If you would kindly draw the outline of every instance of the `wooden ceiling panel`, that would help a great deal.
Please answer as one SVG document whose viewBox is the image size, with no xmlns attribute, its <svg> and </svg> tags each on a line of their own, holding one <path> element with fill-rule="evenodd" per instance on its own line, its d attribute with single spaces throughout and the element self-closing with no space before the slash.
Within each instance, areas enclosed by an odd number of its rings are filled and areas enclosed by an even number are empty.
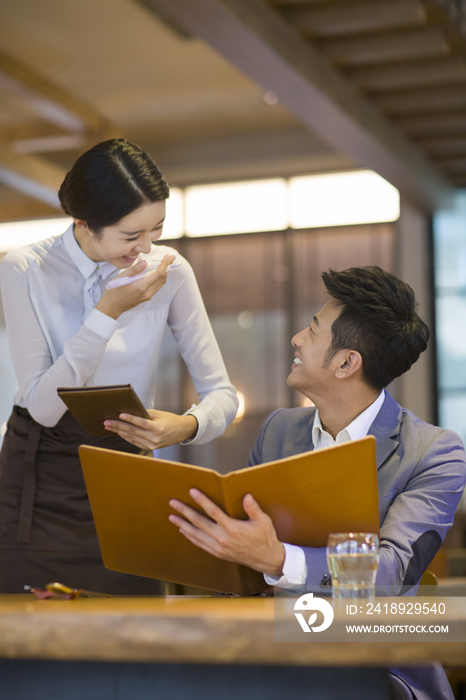
<svg viewBox="0 0 466 700">
<path fill-rule="evenodd" d="M 16 154 L 8 145 L 0 144 L 0 182 L 33 198 L 39 200 L 56 209 L 60 209 L 57 193 L 66 173 L 62 169 L 50 162 L 34 156 Z"/>
<path fill-rule="evenodd" d="M 12 221 L 30 219 L 37 219 L 57 216 L 57 209 L 46 204 L 36 199 L 33 199 L 26 196 L 21 197 L 19 192 L 13 191 L 9 188 L 1 188 L 5 190 L 5 196 L 0 198 L 0 221 Z"/>
<path fill-rule="evenodd" d="M 461 56 L 449 56 L 433 59 L 366 67 L 351 70 L 346 73 L 350 81 L 365 92 L 374 94 L 400 90 L 410 90 L 427 86 L 444 85 L 466 82 L 466 60 Z"/>
<path fill-rule="evenodd" d="M 16 122 L 8 127 L 0 127 L 0 141 L 8 142 L 18 139 L 30 139 L 52 137 L 63 135 L 65 132 L 54 125 L 40 120 L 36 118 L 30 121 L 24 120 L 20 123 Z"/>
<path fill-rule="evenodd" d="M 439 159 L 438 161 L 445 170 L 449 173 L 457 175 L 466 175 L 466 156 L 459 155 L 452 157 Z"/>
<path fill-rule="evenodd" d="M 418 115 L 400 118 L 395 121 L 405 132 L 412 136 L 416 136 L 452 134 L 459 134 L 466 133 L 466 110 L 456 112 Z"/>
<path fill-rule="evenodd" d="M 335 0 L 268 0 L 268 4 L 269 4 L 278 8 L 285 8 L 291 5 L 313 5 L 311 6 L 320 5 L 329 5 L 335 2 Z M 344 0 L 349 4 L 355 0 Z"/>
<path fill-rule="evenodd" d="M 452 191 L 450 182 L 458 183 L 463 176 L 466 135 L 466 39 L 441 0 L 186 0 L 112 0 L 112 15 L 108 13 L 108 0 L 16 0 L 0 7 L 0 180 L 23 194 L 12 198 L 11 213 L 28 197 L 39 197 L 37 208 L 55 206 L 54 189 L 76 154 L 102 138 L 123 134 L 150 150 L 173 183 L 238 177 L 310 171 L 331 164 L 373 168 L 424 208 L 444 205 Z"/>
<path fill-rule="evenodd" d="M 418 140 L 418 142 L 426 152 L 435 157 L 439 157 L 459 155 L 466 155 L 466 132 L 460 136 L 441 137 L 437 138 L 423 139 Z"/>
<path fill-rule="evenodd" d="M 102 128 L 102 120 L 91 107 L 89 107 L 66 91 L 62 90 L 27 66 L 15 60 L 4 52 L 0 50 L 0 86 L 13 94 L 23 102 L 27 103 L 33 111 L 60 128 L 74 132 L 84 132 L 88 130 L 98 130 Z"/>
<path fill-rule="evenodd" d="M 336 65 L 340 67 L 353 67 L 366 65 L 377 64 L 447 55 L 450 49 L 443 27 L 428 27 L 397 32 L 391 32 L 319 42 L 322 52 Z"/>
<path fill-rule="evenodd" d="M 393 93 L 375 98 L 375 102 L 384 112 L 398 116 L 412 114 L 421 114 L 439 112 L 448 112 L 466 109 L 466 82 L 461 85 L 442 88 L 443 87 L 421 90 L 415 90 Z"/>
<path fill-rule="evenodd" d="M 408 135 L 449 178 L 455 177 L 454 184 L 458 185 L 462 176 L 466 149 L 466 9 L 455 6 L 457 14 L 449 13 L 445 0 L 414 0 L 410 2 L 399 0 L 376 0 L 369 2 L 362 0 L 331 0 L 319 2 L 289 2 L 285 0 L 268 0 L 270 4 L 310 43 L 319 49 L 344 76 L 403 132 Z"/>
<path fill-rule="evenodd" d="M 8 187 L 43 203 L 47 208 L 60 209 L 57 193 L 66 171 L 49 160 L 32 154 L 63 150 L 80 150 L 86 147 L 89 143 L 121 133 L 121 129 L 116 129 L 93 108 L 43 77 L 38 71 L 14 59 L 5 52 L 0 50 L 0 89 L 4 103 L 13 104 L 17 113 L 26 113 L 28 117 L 5 123 L 5 116 L 9 113 L 3 106 L 3 124 L 0 118 L 0 182 Z M 3 215 L 8 210 L 4 206 Z M 44 124 L 49 126 L 44 130 Z"/>
<path fill-rule="evenodd" d="M 24 126 L 29 128 L 38 122 L 44 124 L 46 123 L 31 110 L 28 104 L 17 99 L 16 95 L 12 95 L 10 91 L 4 89 L 2 85 L 1 76 L 0 77 L 0 132 Z"/>
<path fill-rule="evenodd" d="M 156 12 L 163 13 L 191 34 L 202 38 L 265 89 L 273 91 L 280 103 L 286 107 L 308 128 L 316 133 L 323 141 L 355 161 L 378 172 L 413 199 L 429 209 L 435 201 L 440 202 L 444 196 L 448 199 L 451 188 L 434 164 L 426 158 L 419 149 L 387 120 L 379 109 L 350 84 L 312 42 L 301 38 L 295 28 L 274 9 L 266 6 L 263 0 L 196 0 L 195 4 L 188 0 L 145 0 Z M 439 41 L 441 51 L 448 51 L 442 30 L 437 27 L 416 30 L 415 39 L 421 35 L 424 48 L 428 44 L 431 55 L 436 49 L 434 39 Z M 380 37 L 370 36 L 358 39 L 374 52 L 381 43 Z M 401 33 L 412 52 L 413 34 Z M 397 37 L 400 33 L 391 33 L 390 40 L 392 48 Z"/>
<path fill-rule="evenodd" d="M 291 7 L 283 11 L 285 18 L 302 33 L 311 37 L 324 38 L 366 33 L 366 32 L 383 31 L 412 26 L 421 26 L 427 18 L 426 9 L 420 0 L 381 0 L 377 2 L 366 0 L 362 2 L 354 2 L 324 3 Z"/>
</svg>

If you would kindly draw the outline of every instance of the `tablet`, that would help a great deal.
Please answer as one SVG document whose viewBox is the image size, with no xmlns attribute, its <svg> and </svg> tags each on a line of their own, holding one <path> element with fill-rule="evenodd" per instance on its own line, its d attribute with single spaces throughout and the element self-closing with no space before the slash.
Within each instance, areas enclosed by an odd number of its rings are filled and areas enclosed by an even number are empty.
<svg viewBox="0 0 466 700">
<path fill-rule="evenodd" d="M 149 415 L 130 383 L 125 385 L 94 386 L 88 387 L 59 387 L 56 391 L 72 414 L 91 437 L 113 435 L 110 431 L 106 430 L 103 424 L 105 420 L 118 420 L 121 413 L 125 413 L 149 419 Z"/>
</svg>

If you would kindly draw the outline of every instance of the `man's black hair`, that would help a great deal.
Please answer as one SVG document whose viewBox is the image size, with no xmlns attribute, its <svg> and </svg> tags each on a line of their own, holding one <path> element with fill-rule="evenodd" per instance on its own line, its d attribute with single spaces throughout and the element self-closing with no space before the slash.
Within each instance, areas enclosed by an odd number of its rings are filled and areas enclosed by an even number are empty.
<svg viewBox="0 0 466 700">
<path fill-rule="evenodd" d="M 427 347 L 429 336 L 429 330 L 417 313 L 417 305 L 412 288 L 391 274 L 376 266 L 352 268 L 338 272 L 332 269 L 322 274 L 322 279 L 329 294 L 341 307 L 341 312 L 332 325 L 332 341 L 327 353 L 327 363 L 340 349 L 351 349 L 359 352 L 362 357 L 362 373 L 366 383 L 379 391 L 409 369 Z"/>
</svg>

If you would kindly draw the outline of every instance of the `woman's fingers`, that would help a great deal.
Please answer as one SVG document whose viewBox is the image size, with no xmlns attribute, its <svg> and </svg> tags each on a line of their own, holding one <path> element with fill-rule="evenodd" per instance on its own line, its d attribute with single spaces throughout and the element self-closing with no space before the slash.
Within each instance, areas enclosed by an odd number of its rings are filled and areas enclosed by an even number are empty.
<svg viewBox="0 0 466 700">
<path fill-rule="evenodd" d="M 166 255 L 157 269 L 151 273 L 142 272 L 137 270 L 132 271 L 130 276 L 129 272 L 123 277 L 114 278 L 116 283 L 113 288 L 109 285 L 95 308 L 112 318 L 116 319 L 123 313 L 137 306 L 142 303 L 150 300 L 155 294 L 166 282 L 168 271 L 168 267 L 176 257 L 172 255 Z M 133 267 L 138 267 L 139 263 Z M 132 277 L 132 281 L 128 282 Z"/>
<path fill-rule="evenodd" d="M 166 281 L 168 273 L 169 272 L 168 267 L 171 265 L 175 258 L 174 256 L 165 255 L 162 261 L 159 265 L 156 270 L 145 275 L 143 279 L 148 282 L 148 286 L 152 285 L 156 287 L 154 293 L 160 289 Z"/>
<path fill-rule="evenodd" d="M 108 430 L 116 433 L 129 442 L 145 449 L 158 449 L 193 438 L 197 431 L 198 425 L 196 418 L 191 415 L 179 415 L 167 412 L 149 409 L 150 420 L 128 414 L 120 414 L 120 420 L 108 420 L 104 422 L 104 426 Z"/>
<path fill-rule="evenodd" d="M 135 416 L 124 414 L 120 415 L 121 420 L 108 420 L 104 421 L 104 427 L 108 430 L 117 434 L 122 438 L 134 445 L 143 449 L 153 450 L 158 447 L 155 427 L 152 421 Z"/>
<path fill-rule="evenodd" d="M 118 277 L 126 276 L 127 277 L 131 277 L 139 274 L 144 271 L 147 266 L 147 260 L 142 259 L 133 264 L 129 269 L 125 269 Z"/>
</svg>

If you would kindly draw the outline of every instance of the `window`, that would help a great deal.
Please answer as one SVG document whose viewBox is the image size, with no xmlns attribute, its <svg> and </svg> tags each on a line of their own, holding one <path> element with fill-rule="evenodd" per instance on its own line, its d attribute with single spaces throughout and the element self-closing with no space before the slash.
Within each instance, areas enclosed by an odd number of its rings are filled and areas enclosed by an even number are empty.
<svg viewBox="0 0 466 700">
<path fill-rule="evenodd" d="M 466 191 L 460 191 L 456 197 L 455 206 L 452 210 L 439 212 L 434 219 L 435 272 L 437 335 L 437 357 L 439 401 L 439 421 L 441 426 L 454 430 L 466 441 L 466 237 L 465 233 L 466 215 Z"/>
</svg>

